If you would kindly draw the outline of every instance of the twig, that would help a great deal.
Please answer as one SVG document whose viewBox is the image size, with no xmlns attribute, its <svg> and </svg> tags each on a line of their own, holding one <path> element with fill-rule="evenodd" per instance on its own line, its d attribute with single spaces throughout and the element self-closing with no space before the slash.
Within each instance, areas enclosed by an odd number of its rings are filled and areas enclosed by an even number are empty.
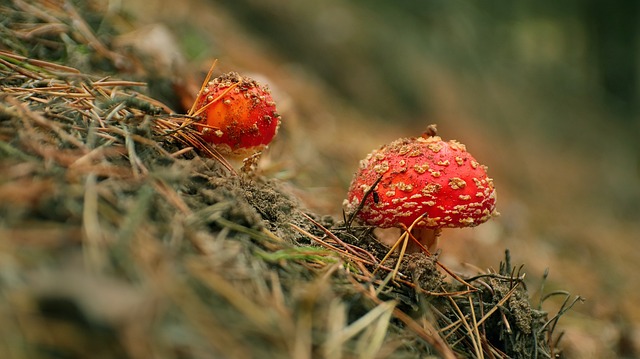
<svg viewBox="0 0 640 359">
<path fill-rule="evenodd" d="M 349 216 L 348 220 L 346 221 L 345 226 L 348 230 L 349 229 L 355 217 L 362 209 L 366 200 L 381 180 L 383 176 L 381 174 L 372 185 L 372 186 L 367 189 L 364 193 L 363 197 L 358 206 Z"/>
</svg>

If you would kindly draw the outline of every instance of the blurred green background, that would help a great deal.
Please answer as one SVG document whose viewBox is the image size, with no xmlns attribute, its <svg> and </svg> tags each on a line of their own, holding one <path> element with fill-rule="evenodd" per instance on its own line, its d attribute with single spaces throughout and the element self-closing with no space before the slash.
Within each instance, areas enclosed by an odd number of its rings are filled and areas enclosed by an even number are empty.
<svg viewBox="0 0 640 359">
<path fill-rule="evenodd" d="M 240 21 L 282 55 L 311 69 L 331 84 L 336 91 L 375 116 L 390 117 L 401 120 L 429 114 L 433 106 L 425 89 L 421 68 L 432 62 L 445 63 L 460 72 L 461 77 L 481 82 L 498 81 L 520 89 L 530 96 L 545 97 L 565 106 L 584 104 L 601 106 L 621 121 L 631 121 L 637 109 L 638 55 L 638 15 L 640 8 L 637 2 L 568 1 L 560 3 L 549 1 L 489 2 L 477 3 L 458 1 L 334 1 L 311 2 L 242 0 L 223 3 Z"/>
</svg>

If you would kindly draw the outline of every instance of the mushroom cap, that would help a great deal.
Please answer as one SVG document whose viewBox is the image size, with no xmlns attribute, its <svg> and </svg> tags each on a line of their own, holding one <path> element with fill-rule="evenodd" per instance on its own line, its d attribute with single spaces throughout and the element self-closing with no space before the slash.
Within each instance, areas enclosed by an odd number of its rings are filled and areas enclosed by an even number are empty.
<svg viewBox="0 0 640 359">
<path fill-rule="evenodd" d="M 218 151 L 224 154 L 246 157 L 263 150 L 276 135 L 280 122 L 280 117 L 277 113 L 275 104 L 268 88 L 261 86 L 254 80 L 242 76 L 235 72 L 231 72 L 222 75 L 209 82 L 196 100 L 196 111 L 207 105 L 206 109 L 200 114 L 201 118 L 199 122 L 207 126 L 200 126 L 201 135 L 205 141 L 215 144 Z M 221 99 L 215 100 L 222 95 Z"/>
<path fill-rule="evenodd" d="M 404 138 L 397 140 L 374 151 L 361 161 L 359 170 L 353 178 L 345 203 L 345 211 L 350 214 L 357 209 L 369 189 L 380 178 L 379 182 L 364 201 L 363 208 L 356 214 L 362 223 L 383 228 L 392 227 L 409 226 L 421 216 L 426 213 L 414 226 L 433 229 L 447 227 L 469 227 L 479 225 L 495 215 L 496 193 L 492 179 L 487 176 L 486 166 L 480 165 L 466 150 L 464 145 L 454 140 L 444 142 L 438 135 L 428 137 Z"/>
</svg>

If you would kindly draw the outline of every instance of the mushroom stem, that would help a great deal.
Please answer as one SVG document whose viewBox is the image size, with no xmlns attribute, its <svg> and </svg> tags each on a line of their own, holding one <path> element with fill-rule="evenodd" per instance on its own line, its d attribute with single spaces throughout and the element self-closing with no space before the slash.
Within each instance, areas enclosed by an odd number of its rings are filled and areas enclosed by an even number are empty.
<svg viewBox="0 0 640 359">
<path fill-rule="evenodd" d="M 414 227 L 410 233 L 418 240 L 420 244 L 429 251 L 429 254 L 434 254 L 438 246 L 438 240 L 441 233 L 441 229 L 439 228 L 434 229 L 423 227 Z M 420 246 L 416 244 L 412 244 L 410 248 L 411 252 L 418 252 L 421 250 Z"/>
</svg>

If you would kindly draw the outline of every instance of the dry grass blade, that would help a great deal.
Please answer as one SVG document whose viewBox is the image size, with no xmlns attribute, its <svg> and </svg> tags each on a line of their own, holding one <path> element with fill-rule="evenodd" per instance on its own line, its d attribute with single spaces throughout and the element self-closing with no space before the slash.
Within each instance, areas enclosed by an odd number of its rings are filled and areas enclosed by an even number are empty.
<svg viewBox="0 0 640 359">
<path fill-rule="evenodd" d="M 562 295 L 566 297 L 558 312 L 539 329 L 540 334 L 547 329 L 551 325 L 550 332 L 553 332 L 558 321 L 560 317 L 572 308 L 576 304 L 579 302 L 584 302 L 585 299 L 580 296 L 575 296 L 573 300 L 570 301 L 571 296 L 568 292 L 562 291 L 549 293 L 545 298 L 545 299 L 555 295 Z"/>
<path fill-rule="evenodd" d="M 323 231 L 326 235 L 339 245 L 340 245 L 352 254 L 364 260 L 370 260 L 370 263 L 377 263 L 377 259 L 370 253 L 363 249 L 346 243 L 328 229 L 303 212 L 300 213 L 308 220 Z"/>
<path fill-rule="evenodd" d="M 383 302 L 358 319 L 347 326 L 333 332 L 324 344 L 326 354 L 329 358 L 338 354 L 343 343 L 347 341 L 366 330 L 369 329 L 371 334 L 362 338 L 368 340 L 361 340 L 360 343 L 364 343 L 366 347 L 361 348 L 360 358 L 373 358 L 378 351 L 382 346 L 385 333 L 391 316 L 395 307 L 396 303 L 392 302 Z"/>
<path fill-rule="evenodd" d="M 101 57 L 109 59 L 114 63 L 125 64 L 125 57 L 118 53 L 111 51 L 94 33 L 83 17 L 80 15 L 72 3 L 67 1 L 61 2 L 45 2 L 43 8 L 25 2 L 21 0 L 14 0 L 16 6 L 38 17 L 46 23 L 57 24 L 66 24 L 71 32 L 73 31 L 83 37 L 85 43 L 96 51 Z"/>
<path fill-rule="evenodd" d="M 168 119 L 157 119 L 156 122 L 159 132 L 164 136 L 168 136 L 177 140 L 183 144 L 190 147 L 195 148 L 202 152 L 208 157 L 213 158 L 225 167 L 232 175 L 237 175 L 237 173 L 231 164 L 217 150 L 201 138 L 199 131 L 194 128 L 197 121 L 188 116 L 180 117 L 175 116 Z"/>
<path fill-rule="evenodd" d="M 100 80 L 100 81 L 93 82 L 93 86 L 96 87 L 143 87 L 147 86 L 147 83 L 143 82 L 133 81 L 117 80 L 109 81 L 104 80 Z"/>
<path fill-rule="evenodd" d="M 478 327 L 483 323 L 496 311 L 501 307 L 510 299 L 514 292 L 518 289 L 519 283 L 518 283 L 494 306 L 476 323 L 474 330 L 478 330 Z"/>
<path fill-rule="evenodd" d="M 403 322 L 409 329 L 413 331 L 421 338 L 427 342 L 446 359 L 456 359 L 455 355 L 444 340 L 438 335 L 438 331 L 427 321 L 423 322 L 424 327 L 415 322 L 409 315 L 394 307 L 393 312 L 393 316 Z M 368 291 L 359 283 L 353 282 L 354 286 L 363 294 L 376 303 L 379 304 L 383 303 L 382 301 Z"/>
<path fill-rule="evenodd" d="M 472 329 L 472 326 L 468 322 L 466 316 L 462 311 L 456 302 L 453 298 L 449 297 L 449 299 L 458 316 L 458 320 L 460 321 L 462 325 L 465 329 L 467 335 L 463 337 L 469 339 L 472 343 L 474 354 L 477 358 L 483 358 L 483 352 L 481 348 L 481 345 L 478 339 L 479 335 L 476 335 L 478 329 Z M 470 308 L 470 313 L 474 313 L 472 304 Z"/>
<path fill-rule="evenodd" d="M 0 50 L 0 58 L 3 57 L 7 58 L 12 59 L 20 63 L 29 64 L 46 70 L 74 74 L 80 74 L 81 72 L 75 68 L 42 60 L 32 59 L 6 51 Z M 22 68 L 19 66 L 11 67 L 16 70 L 20 70 Z M 8 63 L 4 62 L 6 64 Z"/>
<path fill-rule="evenodd" d="M 236 288 L 230 283 L 210 269 L 203 265 L 195 262 L 191 262 L 187 264 L 187 269 L 198 279 L 212 290 L 230 303 L 230 305 L 240 312 L 255 325 L 257 330 L 271 330 L 270 324 L 272 321 L 269 315 L 260 307 L 258 303 L 245 296 Z"/>
<path fill-rule="evenodd" d="M 479 328 L 479 324 L 476 318 L 476 314 L 475 312 L 474 305 L 471 295 L 466 299 L 468 299 L 471 316 L 471 320 L 472 328 L 470 335 L 474 338 L 474 342 L 478 349 L 477 354 L 479 359 L 484 359 L 483 340 Z"/>
<path fill-rule="evenodd" d="M 187 320 L 197 329 L 199 333 L 207 339 L 207 346 L 213 347 L 213 352 L 224 353 L 224 356 L 235 358 L 250 357 L 250 350 L 242 345 L 238 338 L 225 329 L 225 325 L 213 315 L 208 314 L 212 310 L 202 300 L 192 288 L 174 273 L 164 266 L 157 267 L 157 263 L 169 263 L 161 260 L 163 250 L 158 246 L 157 242 L 146 233 L 137 233 L 135 245 L 136 252 L 143 254 L 136 258 L 142 262 L 142 267 L 153 282 L 153 284 L 163 295 L 176 304 L 180 311 L 185 315 Z"/>
<path fill-rule="evenodd" d="M 239 85 L 239 83 L 234 83 L 224 90 L 221 94 L 214 98 L 204 106 L 201 107 L 197 109 L 194 113 L 190 114 L 187 115 L 191 116 L 196 117 L 200 115 L 205 112 L 208 108 L 219 101 L 227 94 Z M 204 124 L 200 124 L 198 125 L 207 128 L 217 130 L 217 128 L 211 127 Z"/>
<path fill-rule="evenodd" d="M 200 88 L 196 97 L 196 98 L 200 98 L 210 80 L 214 69 L 217 63 L 217 59 L 216 58 L 211 66 Z M 189 109 L 188 113 L 189 117 L 195 113 L 195 108 L 197 104 L 197 101 L 194 101 L 191 108 Z"/>
<path fill-rule="evenodd" d="M 346 250 L 341 249 L 330 244 L 324 241 L 317 237 L 295 224 L 291 223 L 290 226 L 300 233 L 313 240 L 319 244 L 337 253 L 341 254 L 346 258 L 356 261 L 366 261 L 366 260 L 357 255 L 354 254 Z M 367 264 L 373 264 L 371 262 Z"/>
<path fill-rule="evenodd" d="M 402 234 L 395 242 L 384 257 L 380 262 L 380 264 L 384 263 L 389 257 L 397 248 L 401 243 L 402 245 L 399 257 L 392 273 L 392 279 L 394 281 L 400 267 L 401 262 L 404 257 L 410 237 L 409 233 L 410 233 L 413 228 L 427 213 L 424 213 L 416 219 L 411 225 L 411 226 L 404 230 Z M 377 270 L 377 267 L 374 271 L 374 275 Z"/>
<path fill-rule="evenodd" d="M 33 111 L 24 104 L 13 97 L 10 96 L 5 99 L 9 103 L 23 116 L 23 121 L 30 120 L 39 126 L 49 129 L 55 133 L 64 141 L 80 149 L 85 153 L 89 152 L 84 143 L 83 143 L 63 129 L 60 125 L 45 118 L 40 114 Z"/>
<path fill-rule="evenodd" d="M 84 201 L 83 220 L 84 237 L 86 245 L 84 246 L 86 259 L 86 265 L 96 271 L 100 271 L 105 266 L 105 260 L 102 249 L 104 246 L 103 232 L 100 223 L 98 211 L 98 196 L 96 188 L 96 175 L 89 175 L 86 180 Z"/>
</svg>

